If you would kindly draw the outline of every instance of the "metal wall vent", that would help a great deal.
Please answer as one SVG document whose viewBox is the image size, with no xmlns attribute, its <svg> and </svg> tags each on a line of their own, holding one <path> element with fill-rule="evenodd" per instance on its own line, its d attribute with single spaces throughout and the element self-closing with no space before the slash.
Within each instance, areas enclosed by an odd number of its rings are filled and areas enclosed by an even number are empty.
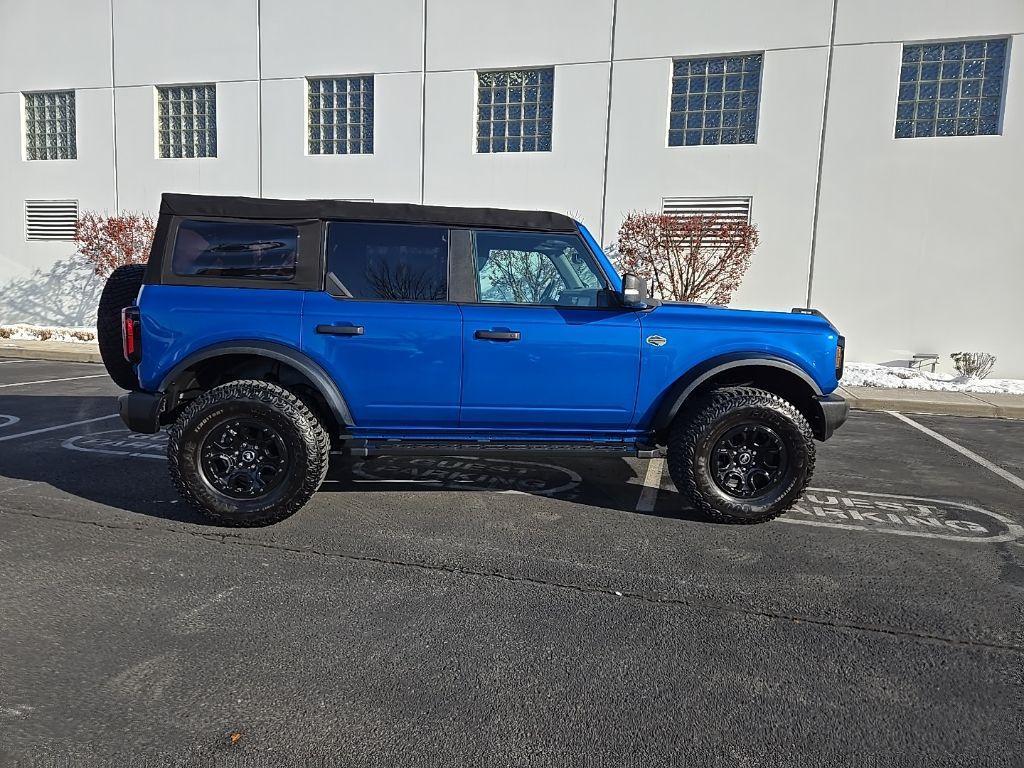
<svg viewBox="0 0 1024 768">
<path fill-rule="evenodd" d="M 724 220 L 731 220 L 749 223 L 751 210 L 752 197 L 720 197 L 688 198 L 674 197 L 663 199 L 663 214 L 673 216 L 716 216 Z"/>
<path fill-rule="evenodd" d="M 25 200 L 25 211 L 26 239 L 30 241 L 72 241 L 75 234 L 79 211 L 78 200 Z"/>
</svg>

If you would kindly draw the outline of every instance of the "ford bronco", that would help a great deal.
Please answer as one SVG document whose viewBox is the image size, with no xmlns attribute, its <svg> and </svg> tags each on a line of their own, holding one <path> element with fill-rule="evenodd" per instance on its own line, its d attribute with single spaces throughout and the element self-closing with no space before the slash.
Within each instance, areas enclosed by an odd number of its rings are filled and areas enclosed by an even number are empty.
<svg viewBox="0 0 1024 768">
<path fill-rule="evenodd" d="M 668 470 L 683 499 L 715 521 L 755 524 L 781 515 L 796 501 L 812 476 L 816 440 L 826 440 L 847 417 L 847 404 L 833 393 L 843 368 L 844 339 L 818 311 L 760 312 L 652 299 L 637 275 L 619 275 L 583 224 L 558 213 L 335 201 L 300 201 L 164 194 L 149 263 L 118 268 L 109 278 L 100 301 L 98 326 L 102 357 L 113 380 L 129 392 L 120 398 L 120 415 L 131 430 L 149 434 L 169 425 L 168 457 L 171 480 L 189 504 L 219 524 L 250 527 L 279 521 L 303 507 L 324 480 L 331 452 L 350 456 L 513 453 L 667 457 Z"/>
</svg>

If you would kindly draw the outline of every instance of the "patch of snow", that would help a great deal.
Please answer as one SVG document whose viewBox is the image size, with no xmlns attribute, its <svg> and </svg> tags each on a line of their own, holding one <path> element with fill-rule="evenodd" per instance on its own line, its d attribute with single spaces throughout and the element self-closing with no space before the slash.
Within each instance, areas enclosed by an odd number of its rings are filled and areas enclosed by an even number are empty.
<svg viewBox="0 0 1024 768">
<path fill-rule="evenodd" d="M 12 325 L 0 325 L 0 339 L 67 342 L 76 343 L 96 343 L 96 328 L 88 326 L 69 327 L 59 326 L 44 326 L 20 323 Z"/>
<path fill-rule="evenodd" d="M 844 386 L 859 386 L 900 389 L 912 389 L 936 391 L 1019 394 L 1024 394 L 1024 380 L 987 378 L 983 379 L 943 373 L 933 373 L 910 368 L 889 366 L 867 363 L 848 363 L 845 367 L 844 374 L 840 384 Z"/>
</svg>

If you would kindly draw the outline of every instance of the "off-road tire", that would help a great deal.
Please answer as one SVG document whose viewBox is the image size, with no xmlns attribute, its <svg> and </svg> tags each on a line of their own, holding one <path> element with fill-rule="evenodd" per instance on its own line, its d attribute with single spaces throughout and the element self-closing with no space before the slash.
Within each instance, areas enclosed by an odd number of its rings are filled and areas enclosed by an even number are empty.
<svg viewBox="0 0 1024 768">
<path fill-rule="evenodd" d="M 100 297 L 97 313 L 97 334 L 99 350 L 105 367 L 112 380 L 120 387 L 126 390 L 139 390 L 138 377 L 132 365 L 123 356 L 121 310 L 134 303 L 142 285 L 146 268 L 145 264 L 133 264 L 116 268 L 107 279 Z"/>
<path fill-rule="evenodd" d="M 698 510 L 714 522 L 750 524 L 768 521 L 786 512 L 800 497 L 812 476 L 815 460 L 815 447 L 811 428 L 803 414 L 793 405 L 775 394 L 751 387 L 735 387 L 714 390 L 701 398 L 677 417 L 670 434 L 667 459 L 670 474 L 679 492 Z M 712 475 L 712 451 L 719 438 L 734 427 L 749 422 L 765 425 L 781 438 L 787 452 L 787 466 L 783 476 L 764 496 L 742 499 L 729 494 L 716 483 Z"/>
<path fill-rule="evenodd" d="M 223 384 L 201 395 L 184 410 L 169 430 L 168 455 L 170 475 L 175 487 L 190 506 L 215 524 L 234 527 L 252 527 L 272 524 L 290 516 L 307 503 L 322 483 L 327 473 L 330 453 L 330 437 L 319 420 L 297 395 L 273 383 L 254 380 L 241 380 Z M 256 419 L 271 426 L 283 439 L 290 454 L 287 472 L 281 484 L 264 496 L 241 500 L 220 493 L 205 477 L 201 466 L 200 451 L 204 438 L 214 429 L 232 416 Z"/>
</svg>

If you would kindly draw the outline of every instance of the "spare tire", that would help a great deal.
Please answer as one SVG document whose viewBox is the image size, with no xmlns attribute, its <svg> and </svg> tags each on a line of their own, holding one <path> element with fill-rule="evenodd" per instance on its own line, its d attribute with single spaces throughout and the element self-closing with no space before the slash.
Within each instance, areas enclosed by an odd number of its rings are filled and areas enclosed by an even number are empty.
<svg viewBox="0 0 1024 768">
<path fill-rule="evenodd" d="M 120 387 L 127 390 L 139 389 L 139 381 L 133 366 L 123 356 L 121 311 L 135 302 L 144 279 L 146 264 L 132 264 L 116 268 L 108 278 L 101 295 L 97 312 L 97 333 L 100 355 L 110 377 Z"/>
</svg>

